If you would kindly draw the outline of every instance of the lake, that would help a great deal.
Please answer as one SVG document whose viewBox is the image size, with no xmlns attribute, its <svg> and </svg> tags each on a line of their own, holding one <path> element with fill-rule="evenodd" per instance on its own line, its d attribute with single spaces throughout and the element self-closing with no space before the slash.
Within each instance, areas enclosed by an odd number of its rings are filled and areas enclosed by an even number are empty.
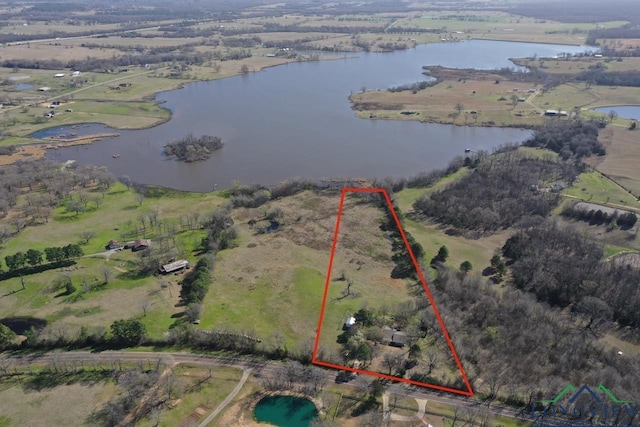
<svg viewBox="0 0 640 427">
<path fill-rule="evenodd" d="M 595 111 L 607 114 L 611 111 L 615 111 L 617 113 L 618 117 L 631 119 L 640 120 L 640 105 L 621 105 L 619 106 L 613 106 L 597 108 L 596 107 Z"/>
<path fill-rule="evenodd" d="M 118 131 L 119 137 L 106 139 L 88 146 L 71 147 L 48 152 L 49 157 L 59 161 L 75 160 L 79 163 L 105 166 L 117 176 L 127 175 L 135 182 L 191 191 L 204 192 L 232 186 L 233 182 L 271 184 L 293 177 L 317 179 L 327 177 L 363 178 L 406 177 L 428 170 L 444 167 L 454 157 L 463 154 L 465 148 L 489 150 L 504 143 L 521 141 L 531 135 L 529 130 L 469 127 L 394 121 L 356 119 L 348 100 L 349 94 L 362 88 L 379 89 L 424 80 L 422 65 L 441 65 L 447 67 L 489 69 L 514 66 L 507 58 L 533 56 L 543 57 L 586 51 L 585 47 L 473 40 L 464 42 L 421 45 L 414 49 L 389 53 L 358 53 L 356 58 L 316 62 L 293 63 L 266 69 L 261 72 L 214 81 L 190 83 L 181 89 L 158 94 L 156 98 L 174 113 L 171 120 L 155 128 L 132 131 Z M 163 146 L 189 132 L 199 135 L 206 134 L 221 137 L 226 146 L 204 162 L 186 163 L 168 159 L 162 155 Z M 98 125 L 100 133 L 111 131 Z"/>
</svg>

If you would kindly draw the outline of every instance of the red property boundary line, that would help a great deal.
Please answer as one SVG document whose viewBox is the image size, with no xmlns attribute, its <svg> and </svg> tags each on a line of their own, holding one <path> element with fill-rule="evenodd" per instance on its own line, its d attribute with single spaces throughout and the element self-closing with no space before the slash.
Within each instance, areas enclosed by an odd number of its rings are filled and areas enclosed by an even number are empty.
<svg viewBox="0 0 640 427">
<path fill-rule="evenodd" d="M 402 227 L 386 190 L 381 188 L 351 188 L 347 187 L 342 189 L 341 197 L 338 209 L 336 224 L 329 262 L 324 291 L 318 323 L 318 327 L 312 355 L 312 363 L 316 365 L 363 374 L 380 378 L 402 382 L 414 385 L 471 397 L 474 393 L 465 371 L 460 360 L 431 293 Z M 329 288 L 330 280 L 337 243 L 341 219 L 345 199 L 347 192 L 378 193 L 382 194 L 390 211 L 420 280 L 451 352 L 461 375 L 467 390 L 461 390 L 433 384 L 429 384 L 407 379 L 330 363 L 318 360 L 317 355 Z"/>
</svg>

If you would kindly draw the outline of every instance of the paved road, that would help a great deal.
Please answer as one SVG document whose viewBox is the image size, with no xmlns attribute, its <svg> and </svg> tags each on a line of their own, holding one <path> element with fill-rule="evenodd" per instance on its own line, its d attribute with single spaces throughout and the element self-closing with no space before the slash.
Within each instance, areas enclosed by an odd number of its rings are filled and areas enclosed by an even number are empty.
<svg viewBox="0 0 640 427">
<path fill-rule="evenodd" d="M 21 355 L 0 355 L 0 363 L 9 362 L 14 366 L 23 366 L 37 364 L 46 364 L 67 362 L 113 362 L 169 360 L 177 364 L 184 363 L 211 366 L 231 366 L 243 369 L 248 378 L 248 372 L 256 372 L 256 376 L 275 375 L 279 374 L 280 363 L 256 359 L 188 353 L 107 351 L 101 352 L 76 351 L 78 352 L 55 352 L 39 354 Z M 477 408 L 488 405 L 476 399 L 412 387 L 397 386 L 404 396 L 411 398 L 424 399 L 456 407 Z M 522 419 L 528 415 L 521 410 L 499 404 L 492 404 L 486 408 L 493 414 L 518 419 Z M 367 382 L 353 381 L 342 386 L 361 390 L 369 387 Z M 330 370 L 325 370 L 325 380 L 328 382 L 335 381 L 336 371 Z"/>
</svg>

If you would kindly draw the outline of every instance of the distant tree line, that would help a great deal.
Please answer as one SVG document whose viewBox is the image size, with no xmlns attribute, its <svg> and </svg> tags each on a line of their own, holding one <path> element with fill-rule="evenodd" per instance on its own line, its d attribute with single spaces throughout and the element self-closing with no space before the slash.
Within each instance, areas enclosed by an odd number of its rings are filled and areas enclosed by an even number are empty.
<svg viewBox="0 0 640 427">
<path fill-rule="evenodd" d="M 19 58 L 11 59 L 4 59 L 1 66 L 11 68 L 38 69 L 47 69 L 56 70 L 68 68 L 80 71 L 100 71 L 111 70 L 119 67 L 140 66 L 147 64 L 154 64 L 171 62 L 175 61 L 188 65 L 200 65 L 211 60 L 222 60 L 235 59 L 247 56 L 238 52 L 228 53 L 218 53 L 211 51 L 195 53 L 184 52 L 146 53 L 138 55 L 122 55 L 109 58 L 97 58 L 91 57 L 84 59 L 75 59 L 64 62 L 59 60 L 23 59 Z"/>
<path fill-rule="evenodd" d="M 591 121 L 549 119 L 540 127 L 535 130 L 533 136 L 524 142 L 524 146 L 546 148 L 560 154 L 564 161 L 573 155 L 579 159 L 584 157 L 588 157 L 595 154 L 601 156 L 606 154 L 605 149 L 602 144 L 598 141 L 598 124 Z"/>
<path fill-rule="evenodd" d="M 640 39 L 640 29 L 639 25 L 629 24 L 622 25 L 624 26 L 609 28 L 598 28 L 589 31 L 586 41 L 586 44 L 594 46 L 598 46 L 597 39 Z"/>
<path fill-rule="evenodd" d="M 224 145 L 219 137 L 205 135 L 197 137 L 190 133 L 183 137 L 164 146 L 164 151 L 167 156 L 174 156 L 179 160 L 190 162 L 208 159 L 214 151 L 221 149 Z"/>
<path fill-rule="evenodd" d="M 543 217 L 547 216 L 559 201 L 559 195 L 549 192 L 535 191 L 535 186 L 547 182 L 562 180 L 573 182 L 578 172 L 572 164 L 527 157 L 517 152 L 510 152 L 495 156 L 487 157 L 481 160 L 478 165 L 467 174 L 444 189 L 419 198 L 414 202 L 413 207 L 416 213 L 429 217 L 442 224 L 447 224 L 462 230 L 481 232 L 491 232 L 511 226 L 526 217 L 534 216 Z"/>
<path fill-rule="evenodd" d="M 580 74 L 576 78 L 577 81 L 581 81 L 594 83 L 598 85 L 611 86 L 619 86 L 640 87 L 640 72 L 636 71 L 617 71 L 606 72 L 597 70 L 595 71 L 586 71 Z"/>
</svg>

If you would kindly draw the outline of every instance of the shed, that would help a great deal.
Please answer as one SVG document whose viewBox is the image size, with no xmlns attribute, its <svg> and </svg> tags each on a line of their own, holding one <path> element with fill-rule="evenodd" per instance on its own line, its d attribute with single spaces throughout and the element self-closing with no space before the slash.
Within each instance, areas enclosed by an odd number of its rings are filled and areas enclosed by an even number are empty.
<svg viewBox="0 0 640 427">
<path fill-rule="evenodd" d="M 189 262 L 186 260 L 178 260 L 161 266 L 160 268 L 160 272 L 164 274 L 166 274 L 178 271 L 189 268 Z"/>
</svg>

